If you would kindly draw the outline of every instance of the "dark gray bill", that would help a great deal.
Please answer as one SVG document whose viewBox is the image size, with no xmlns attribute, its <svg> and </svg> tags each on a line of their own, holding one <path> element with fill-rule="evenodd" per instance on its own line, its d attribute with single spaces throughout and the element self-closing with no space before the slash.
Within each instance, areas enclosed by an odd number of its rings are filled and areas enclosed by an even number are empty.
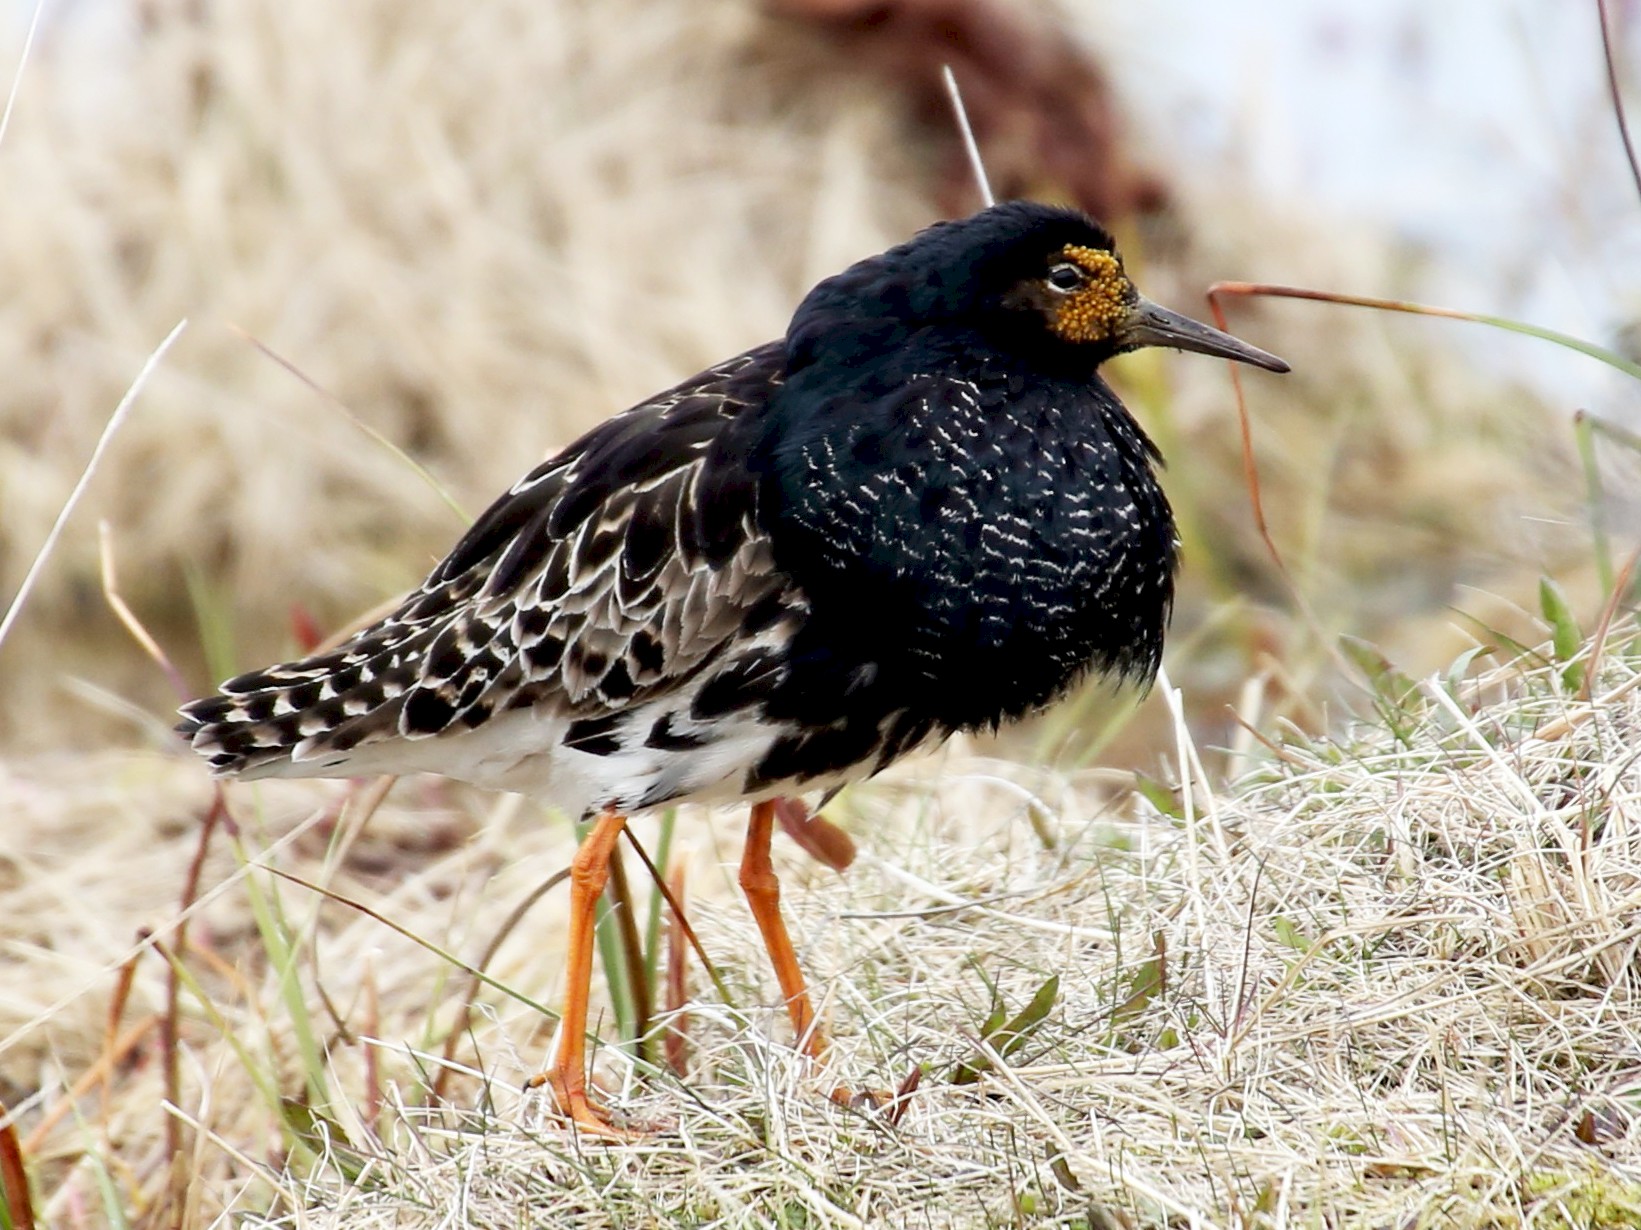
<svg viewBox="0 0 1641 1230">
<path fill-rule="evenodd" d="M 1184 315 L 1167 309 L 1141 297 L 1134 306 L 1127 321 L 1118 334 L 1119 344 L 1126 349 L 1154 346 L 1201 353 L 1245 363 L 1278 373 L 1289 372 L 1290 366 L 1276 356 L 1240 341 L 1234 337 Z"/>
</svg>

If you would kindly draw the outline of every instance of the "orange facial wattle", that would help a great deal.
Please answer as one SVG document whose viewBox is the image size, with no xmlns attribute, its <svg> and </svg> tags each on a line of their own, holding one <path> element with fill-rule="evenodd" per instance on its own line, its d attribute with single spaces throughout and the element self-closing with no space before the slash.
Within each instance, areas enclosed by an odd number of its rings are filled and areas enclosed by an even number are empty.
<svg viewBox="0 0 1641 1230">
<path fill-rule="evenodd" d="M 1055 312 L 1051 328 L 1061 337 L 1071 342 L 1096 342 L 1112 336 L 1127 318 L 1136 295 L 1117 258 L 1103 249 L 1068 244 L 1062 251 L 1063 258 L 1077 265 L 1088 274 L 1088 281 L 1082 288 L 1070 294 Z"/>
</svg>

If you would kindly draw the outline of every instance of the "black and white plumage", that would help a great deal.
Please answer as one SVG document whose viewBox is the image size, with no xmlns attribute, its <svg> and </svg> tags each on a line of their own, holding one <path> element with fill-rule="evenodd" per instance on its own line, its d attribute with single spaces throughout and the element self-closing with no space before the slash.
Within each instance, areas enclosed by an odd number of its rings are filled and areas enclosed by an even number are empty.
<svg viewBox="0 0 1641 1230">
<path fill-rule="evenodd" d="M 818 285 L 801 304 L 784 339 L 755 348 L 605 422 L 529 474 L 486 511 L 425 583 L 389 616 L 332 651 L 239 677 L 183 709 L 182 732 L 220 775 L 304 777 L 426 771 L 534 795 L 575 814 L 634 810 L 678 799 L 763 799 L 827 787 L 874 772 L 908 750 L 955 731 L 988 728 L 1046 706 L 1091 670 L 1147 681 L 1159 662 L 1177 558 L 1173 518 L 1153 472 L 1156 450 L 1095 370 L 1108 356 L 1146 344 L 1193 349 L 1284 371 L 1280 360 L 1138 298 L 1102 230 L 1074 212 L 1016 202 L 933 228 Z"/>
</svg>

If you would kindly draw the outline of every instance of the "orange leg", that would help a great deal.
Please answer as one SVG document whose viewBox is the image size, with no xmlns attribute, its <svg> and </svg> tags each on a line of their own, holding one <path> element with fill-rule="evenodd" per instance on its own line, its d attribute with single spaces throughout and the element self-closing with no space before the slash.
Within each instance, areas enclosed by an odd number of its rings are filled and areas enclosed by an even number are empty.
<svg viewBox="0 0 1641 1230">
<path fill-rule="evenodd" d="M 823 1056 L 826 1044 L 824 1035 L 818 1026 L 796 954 L 780 913 L 780 887 L 770 859 L 770 845 L 777 804 L 772 801 L 755 804 L 752 809 L 739 875 L 739 881 L 761 933 L 784 996 L 795 1033 L 805 1053 L 817 1061 Z"/>
<path fill-rule="evenodd" d="M 823 1058 L 828 1042 L 819 1026 L 794 949 L 779 910 L 780 888 L 770 857 L 771 830 L 783 804 L 806 817 L 801 804 L 782 800 L 753 805 L 739 876 L 739 881 L 761 932 L 785 999 L 791 1021 L 804 1053 L 817 1062 Z M 858 1095 L 841 1085 L 830 1090 L 830 1099 L 842 1106 L 855 1107 L 863 1100 L 879 1107 L 895 1103 L 894 1095 L 873 1091 Z M 848 857 L 836 862 L 826 859 L 832 866 L 847 866 L 853 855 L 852 843 L 842 834 L 837 834 L 848 847 Z M 897 1122 L 903 1111 L 896 1111 L 891 1122 Z M 905 1091 L 907 1097 L 916 1084 L 908 1084 Z"/>
<path fill-rule="evenodd" d="M 633 1134 L 613 1126 L 604 1108 L 588 1097 L 585 1076 L 588 1004 L 597 904 L 608 877 L 610 858 L 627 820 L 624 816 L 609 811 L 602 814 L 581 844 L 570 867 L 571 896 L 566 973 L 565 1004 L 558 1031 L 555 1057 L 550 1070 L 530 1080 L 530 1087 L 548 1086 L 559 1111 L 579 1128 L 612 1139 L 629 1139 Z"/>
</svg>

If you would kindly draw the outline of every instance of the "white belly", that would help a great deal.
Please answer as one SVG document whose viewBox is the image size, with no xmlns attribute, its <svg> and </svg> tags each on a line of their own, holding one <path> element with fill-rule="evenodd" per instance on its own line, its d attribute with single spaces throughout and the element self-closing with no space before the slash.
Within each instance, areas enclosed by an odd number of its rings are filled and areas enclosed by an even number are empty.
<svg viewBox="0 0 1641 1230">
<path fill-rule="evenodd" d="M 674 801 L 707 803 L 746 802 L 826 789 L 867 775 L 873 766 L 867 763 L 823 778 L 765 783 L 753 794 L 744 790 L 748 774 L 789 730 L 752 715 L 714 720 L 702 746 L 678 750 L 649 746 L 644 739 L 658 721 L 687 701 L 675 696 L 631 709 L 611 732 L 619 748 L 600 755 L 564 744 L 572 720 L 564 714 L 538 710 L 512 710 L 494 716 L 477 729 L 449 732 L 423 739 L 392 738 L 342 754 L 319 751 L 308 757 L 271 762 L 246 773 L 244 777 L 348 777 L 426 772 L 464 781 L 484 788 L 525 794 L 576 818 L 609 807 L 625 813 Z"/>
</svg>

